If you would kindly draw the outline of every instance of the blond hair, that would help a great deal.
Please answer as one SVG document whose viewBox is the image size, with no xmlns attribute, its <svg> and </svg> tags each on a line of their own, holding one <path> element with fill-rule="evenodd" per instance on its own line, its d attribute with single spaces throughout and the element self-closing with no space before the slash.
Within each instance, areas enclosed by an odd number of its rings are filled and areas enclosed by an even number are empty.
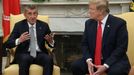
<svg viewBox="0 0 134 75">
<path fill-rule="evenodd" d="M 96 9 L 99 10 L 103 11 L 105 13 L 109 13 L 110 12 L 109 8 L 109 4 L 108 0 L 89 0 L 89 6 L 91 4 L 95 4 L 96 5 Z"/>
</svg>

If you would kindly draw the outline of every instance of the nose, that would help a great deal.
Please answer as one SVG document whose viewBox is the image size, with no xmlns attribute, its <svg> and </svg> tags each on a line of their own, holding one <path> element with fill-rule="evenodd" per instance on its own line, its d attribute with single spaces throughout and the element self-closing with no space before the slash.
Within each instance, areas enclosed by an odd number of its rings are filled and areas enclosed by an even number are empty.
<svg viewBox="0 0 134 75">
<path fill-rule="evenodd" d="M 32 13 L 31 18 L 35 18 L 35 15 L 33 14 Z"/>
</svg>

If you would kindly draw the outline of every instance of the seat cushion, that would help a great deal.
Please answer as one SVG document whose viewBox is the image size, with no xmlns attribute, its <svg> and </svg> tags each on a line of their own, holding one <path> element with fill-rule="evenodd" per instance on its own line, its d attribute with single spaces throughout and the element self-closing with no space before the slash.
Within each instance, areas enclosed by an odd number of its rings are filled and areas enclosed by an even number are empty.
<svg viewBox="0 0 134 75">
<path fill-rule="evenodd" d="M 130 71 L 129 74 L 130 75 L 134 75 L 134 66 L 132 66 Z"/>
<path fill-rule="evenodd" d="M 5 69 L 4 70 L 3 75 L 19 75 L 18 69 L 19 69 L 18 65 L 14 64 L 12 65 L 11 65 Z"/>
<path fill-rule="evenodd" d="M 19 70 L 18 72 L 19 68 L 17 64 L 12 64 L 14 65 L 11 65 L 4 70 L 3 75 L 19 75 Z M 41 66 L 34 64 L 33 63 L 30 67 L 29 71 L 29 75 L 42 75 L 43 74 L 43 70 Z M 54 75 L 60 75 L 60 68 L 59 67 L 54 65 L 53 74 Z"/>
</svg>

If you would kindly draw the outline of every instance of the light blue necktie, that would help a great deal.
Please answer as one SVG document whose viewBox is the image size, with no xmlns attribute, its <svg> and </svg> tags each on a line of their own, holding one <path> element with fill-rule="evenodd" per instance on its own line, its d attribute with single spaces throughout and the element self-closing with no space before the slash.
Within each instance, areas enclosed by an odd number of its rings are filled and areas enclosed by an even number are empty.
<svg viewBox="0 0 134 75">
<path fill-rule="evenodd" d="M 30 28 L 30 55 L 35 58 L 36 56 L 36 48 L 35 41 L 34 28 L 32 25 Z"/>
</svg>

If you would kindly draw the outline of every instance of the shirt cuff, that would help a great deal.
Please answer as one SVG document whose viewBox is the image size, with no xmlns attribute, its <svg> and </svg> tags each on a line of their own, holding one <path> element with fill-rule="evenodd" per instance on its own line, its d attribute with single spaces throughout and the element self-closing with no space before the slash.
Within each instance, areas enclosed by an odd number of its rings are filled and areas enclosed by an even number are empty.
<svg viewBox="0 0 134 75">
<path fill-rule="evenodd" d="M 54 45 L 55 41 L 53 39 L 52 43 L 48 43 L 50 44 L 50 46 L 54 47 Z"/>
<path fill-rule="evenodd" d="M 19 45 L 20 44 L 19 39 L 18 37 L 15 42 L 15 45 Z"/>
<path fill-rule="evenodd" d="M 109 65 L 108 65 L 104 63 L 103 65 L 107 68 L 109 68 Z"/>
<path fill-rule="evenodd" d="M 90 58 L 89 57 L 86 61 L 86 62 L 91 61 L 93 60 Z"/>
</svg>

